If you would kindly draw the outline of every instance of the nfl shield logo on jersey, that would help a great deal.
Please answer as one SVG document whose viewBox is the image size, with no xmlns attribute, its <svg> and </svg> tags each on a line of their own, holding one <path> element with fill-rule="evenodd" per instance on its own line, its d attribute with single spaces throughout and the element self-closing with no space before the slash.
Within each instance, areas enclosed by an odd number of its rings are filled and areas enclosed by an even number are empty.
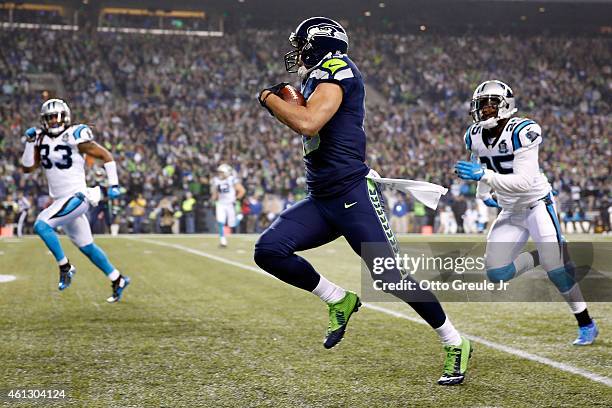
<svg viewBox="0 0 612 408">
<path fill-rule="evenodd" d="M 532 131 L 528 131 L 526 135 L 527 138 L 532 142 L 540 135 L 536 132 Z"/>
<path fill-rule="evenodd" d="M 69 138 L 69 137 L 68 133 L 64 133 L 64 135 L 62 137 L 63 142 L 67 142 Z"/>
<path fill-rule="evenodd" d="M 508 152 L 508 149 L 506 141 L 502 141 L 499 145 L 498 147 L 499 153 L 504 154 Z"/>
</svg>

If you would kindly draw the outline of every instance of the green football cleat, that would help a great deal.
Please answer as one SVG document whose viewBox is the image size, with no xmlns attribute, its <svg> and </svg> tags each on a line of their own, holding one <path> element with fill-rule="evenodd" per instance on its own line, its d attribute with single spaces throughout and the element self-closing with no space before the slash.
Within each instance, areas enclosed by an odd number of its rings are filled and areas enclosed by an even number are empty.
<svg viewBox="0 0 612 408">
<path fill-rule="evenodd" d="M 342 340 L 349 320 L 352 314 L 358 311 L 361 304 L 359 297 L 354 292 L 346 291 L 346 294 L 344 298 L 338 302 L 328 304 L 329 312 L 329 323 L 325 340 L 324 341 L 324 347 L 328 349 L 332 348 Z"/>
<path fill-rule="evenodd" d="M 453 385 L 460 384 L 463 382 L 467 370 L 468 362 L 471 356 L 473 349 L 469 340 L 462 337 L 462 343 L 458 346 L 445 346 L 446 357 L 444 365 L 444 371 L 438 382 L 439 385 Z"/>
</svg>

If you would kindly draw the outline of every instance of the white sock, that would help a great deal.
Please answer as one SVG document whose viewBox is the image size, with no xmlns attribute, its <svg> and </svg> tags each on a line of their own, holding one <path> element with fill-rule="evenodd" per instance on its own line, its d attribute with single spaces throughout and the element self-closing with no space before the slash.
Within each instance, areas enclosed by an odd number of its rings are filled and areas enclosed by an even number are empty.
<svg viewBox="0 0 612 408">
<path fill-rule="evenodd" d="M 568 304 L 573 314 L 579 313 L 583 311 L 587 308 L 586 302 L 585 302 L 582 294 L 578 284 L 574 284 L 570 290 L 566 292 L 560 293 L 564 298 Z"/>
<path fill-rule="evenodd" d="M 443 325 L 436 329 L 434 329 L 439 336 L 442 343 L 446 346 L 450 345 L 454 346 L 458 346 L 463 342 L 459 333 L 455 328 L 452 323 L 447 317 Z"/>
<path fill-rule="evenodd" d="M 523 252 L 517 256 L 517 257 L 514 261 L 514 265 L 516 270 L 515 277 L 517 277 L 523 273 L 532 269 L 535 267 L 535 260 L 530 252 Z"/>
<path fill-rule="evenodd" d="M 108 277 L 111 281 L 115 281 L 117 279 L 121 276 L 119 271 L 115 269 L 108 275 Z"/>
<path fill-rule="evenodd" d="M 58 265 L 61 266 L 62 266 L 68 263 L 68 261 L 67 257 L 64 256 L 59 262 L 58 260 Z"/>
<path fill-rule="evenodd" d="M 342 288 L 329 281 L 324 277 L 320 275 L 320 280 L 317 286 L 312 292 L 313 293 L 321 298 L 324 302 L 329 303 L 334 303 L 339 301 L 343 299 L 346 295 L 346 291 Z"/>
</svg>

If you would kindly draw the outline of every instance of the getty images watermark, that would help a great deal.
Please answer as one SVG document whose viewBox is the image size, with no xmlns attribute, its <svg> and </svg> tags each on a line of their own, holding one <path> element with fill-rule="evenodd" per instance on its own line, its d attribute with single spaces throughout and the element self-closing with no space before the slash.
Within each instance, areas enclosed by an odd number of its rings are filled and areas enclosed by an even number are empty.
<svg viewBox="0 0 612 408">
<path fill-rule="evenodd" d="M 423 254 L 412 256 L 398 253 L 393 256 L 374 257 L 372 261 L 373 289 L 380 291 L 414 291 L 418 288 L 423 290 L 444 291 L 452 290 L 457 291 L 478 291 L 507 290 L 509 283 L 501 280 L 496 284 L 484 279 L 479 282 L 467 282 L 458 278 L 448 282 L 437 280 L 425 279 L 417 281 L 412 279 L 406 279 L 412 275 L 416 275 L 418 271 L 425 272 L 436 272 L 440 271 L 453 272 L 459 275 L 466 273 L 483 273 L 486 268 L 484 256 L 477 257 L 465 256 L 454 257 L 450 256 L 427 256 Z M 402 279 L 395 281 L 387 281 L 381 277 L 387 273 L 399 272 Z"/>
<path fill-rule="evenodd" d="M 561 243 L 556 242 L 520 245 L 515 242 L 487 244 L 482 240 L 451 241 L 447 242 L 437 240 L 433 242 L 417 242 L 390 245 L 386 243 L 362 243 L 362 261 L 361 288 L 362 298 L 367 301 L 404 301 L 415 302 L 432 300 L 432 292 L 440 301 L 515 302 L 544 302 L 565 301 L 559 293 L 575 284 L 579 285 L 586 300 L 592 302 L 612 302 L 612 241 Z M 522 261 L 517 264 L 520 270 L 516 270 L 514 262 L 519 255 L 526 252 L 536 254 L 533 265 L 522 268 Z"/>
</svg>

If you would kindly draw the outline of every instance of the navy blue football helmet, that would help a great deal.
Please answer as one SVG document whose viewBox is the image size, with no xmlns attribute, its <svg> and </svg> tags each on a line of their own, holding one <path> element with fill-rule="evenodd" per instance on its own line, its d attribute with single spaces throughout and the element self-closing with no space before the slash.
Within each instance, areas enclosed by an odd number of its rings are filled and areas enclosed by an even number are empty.
<svg viewBox="0 0 612 408">
<path fill-rule="evenodd" d="M 286 70 L 291 73 L 297 72 L 300 59 L 305 67 L 309 69 L 314 66 L 330 52 L 337 52 L 346 53 L 348 50 L 348 37 L 343 27 L 337 22 L 331 19 L 324 17 L 311 17 L 301 22 L 298 26 L 295 31 L 290 34 L 289 41 L 294 50 L 287 53 L 284 58 L 285 62 Z"/>
</svg>

